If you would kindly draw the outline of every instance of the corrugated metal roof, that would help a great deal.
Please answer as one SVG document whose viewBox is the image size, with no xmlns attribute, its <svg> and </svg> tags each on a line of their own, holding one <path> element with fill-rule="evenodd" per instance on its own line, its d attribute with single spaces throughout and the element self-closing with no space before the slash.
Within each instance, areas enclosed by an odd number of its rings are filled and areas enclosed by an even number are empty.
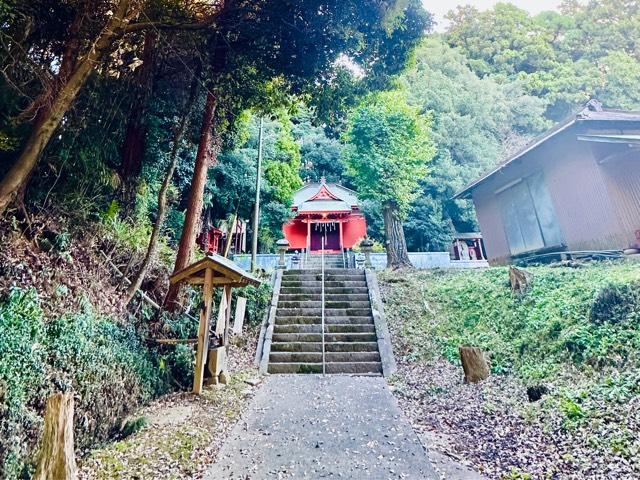
<svg viewBox="0 0 640 480">
<path fill-rule="evenodd" d="M 328 212 L 350 212 L 352 207 L 345 202 L 341 200 L 314 200 L 312 201 L 304 202 L 298 209 L 298 213 Z"/>
<path fill-rule="evenodd" d="M 473 189 L 506 167 L 514 161 L 522 157 L 556 135 L 579 122 L 636 122 L 640 124 L 640 112 L 598 109 L 589 105 L 576 115 L 572 115 L 562 122 L 553 127 L 534 139 L 517 152 L 501 162 L 496 166 L 475 180 L 470 183 L 452 197 L 455 199 L 467 198 Z"/>
<path fill-rule="evenodd" d="M 600 143 L 610 143 L 633 144 L 640 144 L 640 135 L 609 134 L 599 134 L 595 135 L 577 135 L 578 140 L 583 141 L 595 142 Z"/>
</svg>

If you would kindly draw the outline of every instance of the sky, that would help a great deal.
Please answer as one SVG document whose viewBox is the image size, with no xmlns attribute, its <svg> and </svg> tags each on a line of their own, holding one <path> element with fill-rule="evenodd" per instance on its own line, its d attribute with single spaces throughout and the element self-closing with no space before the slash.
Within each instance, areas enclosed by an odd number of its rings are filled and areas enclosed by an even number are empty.
<svg viewBox="0 0 640 480">
<path fill-rule="evenodd" d="M 427 10 L 434 14 L 438 23 L 436 27 L 436 31 L 443 31 L 446 25 L 444 17 L 447 12 L 459 5 L 472 5 L 481 10 L 489 9 L 499 1 L 493 0 L 466 0 L 454 1 L 432 0 L 423 0 L 423 4 Z M 538 13 L 545 10 L 551 10 L 556 9 L 562 0 L 510 0 L 509 2 L 534 14 Z"/>
</svg>

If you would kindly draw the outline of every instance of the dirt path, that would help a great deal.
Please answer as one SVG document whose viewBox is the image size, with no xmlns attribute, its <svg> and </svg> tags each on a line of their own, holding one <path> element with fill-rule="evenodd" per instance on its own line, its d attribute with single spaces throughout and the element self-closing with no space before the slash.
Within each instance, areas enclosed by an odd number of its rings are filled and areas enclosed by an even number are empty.
<svg viewBox="0 0 640 480">
<path fill-rule="evenodd" d="M 438 478 L 416 434 L 400 411 L 383 377 L 322 376 L 310 375 L 286 376 L 270 376 L 256 394 L 246 413 L 233 430 L 230 437 L 220 451 L 216 462 L 204 477 L 210 479 L 324 478 L 329 477 L 352 479 L 418 479 L 425 480 Z"/>
</svg>

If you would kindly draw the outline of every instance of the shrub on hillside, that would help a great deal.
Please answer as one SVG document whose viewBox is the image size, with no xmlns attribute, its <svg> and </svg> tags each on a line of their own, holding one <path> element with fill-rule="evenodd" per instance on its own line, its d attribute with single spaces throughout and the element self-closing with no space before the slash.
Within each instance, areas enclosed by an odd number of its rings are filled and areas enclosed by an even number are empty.
<svg viewBox="0 0 640 480">
<path fill-rule="evenodd" d="M 640 282 L 634 282 L 636 283 L 624 284 L 611 283 L 597 291 L 591 306 L 590 315 L 591 322 L 597 325 L 601 325 L 607 322 L 616 324 L 633 319 L 637 321 L 640 317 Z"/>
<path fill-rule="evenodd" d="M 118 422 L 135 406 L 166 390 L 166 372 L 159 368 L 158 355 L 146 347 L 140 334 L 132 325 L 121 325 L 99 316 L 88 306 L 81 311 L 47 322 L 39 305 L 37 294 L 33 289 L 25 290 L 14 288 L 0 306 L 0 477 L 9 479 L 28 476 L 32 460 L 30 456 L 41 432 L 44 401 L 51 392 L 72 390 L 76 397 L 75 425 L 76 447 L 83 448 L 107 437 Z"/>
</svg>

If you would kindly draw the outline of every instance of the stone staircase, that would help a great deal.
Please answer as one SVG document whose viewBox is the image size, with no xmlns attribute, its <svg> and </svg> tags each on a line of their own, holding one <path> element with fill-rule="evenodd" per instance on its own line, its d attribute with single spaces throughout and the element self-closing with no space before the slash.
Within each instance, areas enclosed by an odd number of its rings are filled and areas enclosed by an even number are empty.
<svg viewBox="0 0 640 480">
<path fill-rule="evenodd" d="M 324 254 L 325 269 L 341 269 L 345 267 L 344 263 L 346 260 L 342 254 Z M 322 255 L 318 254 L 311 254 L 306 258 L 304 266 L 305 270 L 321 270 L 322 266 Z"/>
<path fill-rule="evenodd" d="M 382 374 L 382 368 L 365 273 L 361 270 L 328 267 L 325 271 L 325 362 L 326 374 Z M 291 270 L 283 272 L 276 313 L 268 367 L 268 373 L 322 373 L 322 304 L 321 297 L 322 281 L 321 270 L 307 269 L 301 270 Z M 342 255 L 335 255 L 339 260 L 342 268 Z"/>
</svg>

